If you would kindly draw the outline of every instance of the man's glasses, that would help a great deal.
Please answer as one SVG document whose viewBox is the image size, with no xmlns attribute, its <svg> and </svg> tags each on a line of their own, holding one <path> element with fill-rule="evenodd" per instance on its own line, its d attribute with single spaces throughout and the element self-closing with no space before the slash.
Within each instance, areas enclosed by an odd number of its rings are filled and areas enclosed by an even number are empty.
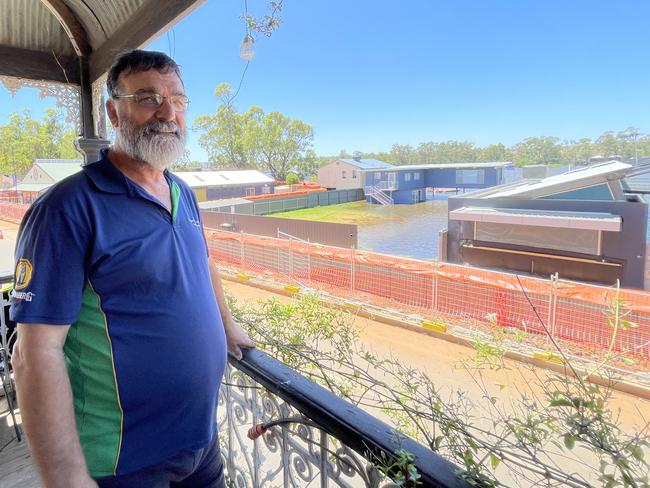
<svg viewBox="0 0 650 488">
<path fill-rule="evenodd" d="M 128 95 L 113 95 L 113 99 L 130 99 L 143 108 L 155 109 L 159 109 L 162 105 L 165 99 L 168 99 L 175 111 L 180 112 L 184 112 L 190 102 L 189 98 L 184 95 L 174 95 L 166 97 L 154 92 L 142 92 Z"/>
</svg>

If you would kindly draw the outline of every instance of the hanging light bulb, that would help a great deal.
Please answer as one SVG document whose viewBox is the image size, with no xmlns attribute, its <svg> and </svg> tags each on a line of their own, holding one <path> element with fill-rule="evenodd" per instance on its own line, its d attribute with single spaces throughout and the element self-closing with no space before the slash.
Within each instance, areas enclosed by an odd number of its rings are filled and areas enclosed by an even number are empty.
<svg viewBox="0 0 650 488">
<path fill-rule="evenodd" d="M 240 49 L 240 57 L 245 60 L 250 62 L 254 58 L 255 54 L 255 42 L 252 36 L 248 34 L 246 34 L 241 44 Z"/>
</svg>

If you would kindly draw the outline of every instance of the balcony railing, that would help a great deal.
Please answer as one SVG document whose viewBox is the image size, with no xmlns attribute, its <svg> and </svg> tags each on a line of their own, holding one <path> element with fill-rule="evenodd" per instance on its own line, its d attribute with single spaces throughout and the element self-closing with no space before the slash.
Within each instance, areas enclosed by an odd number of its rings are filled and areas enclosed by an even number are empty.
<svg viewBox="0 0 650 488">
<path fill-rule="evenodd" d="M 424 446 L 398 433 L 387 424 L 357 407 L 345 401 L 264 353 L 256 350 L 244 352 L 242 361 L 231 360 L 220 394 L 219 405 L 219 430 L 227 476 L 232 486 L 237 488 L 271 486 L 297 487 L 302 486 L 380 487 L 399 486 L 387 477 L 368 458 L 375 460 L 395 460 L 397 451 L 401 449 L 415 456 L 414 463 L 420 476 L 418 487 L 467 487 L 466 482 L 457 475 L 457 467 Z M 255 425 L 279 419 L 293 419 L 270 429 L 260 438 L 251 441 L 247 436 L 248 430 Z M 407 482 L 404 486 L 416 486 Z"/>
</svg>

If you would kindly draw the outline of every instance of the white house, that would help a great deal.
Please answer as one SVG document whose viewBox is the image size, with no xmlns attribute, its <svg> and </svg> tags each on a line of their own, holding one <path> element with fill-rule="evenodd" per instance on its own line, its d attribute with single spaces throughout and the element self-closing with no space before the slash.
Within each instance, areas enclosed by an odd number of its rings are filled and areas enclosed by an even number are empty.
<svg viewBox="0 0 650 488">
<path fill-rule="evenodd" d="M 67 159 L 36 159 L 33 165 L 17 186 L 16 191 L 35 193 L 41 193 L 56 183 L 71 175 L 81 171 L 83 162 L 81 159 L 77 160 Z"/>
<path fill-rule="evenodd" d="M 385 169 L 393 167 L 391 164 L 375 159 L 366 159 L 358 157 L 349 159 L 336 159 L 318 169 L 317 179 L 318 183 L 322 186 L 329 189 L 352 189 L 363 188 L 362 170 Z"/>
</svg>

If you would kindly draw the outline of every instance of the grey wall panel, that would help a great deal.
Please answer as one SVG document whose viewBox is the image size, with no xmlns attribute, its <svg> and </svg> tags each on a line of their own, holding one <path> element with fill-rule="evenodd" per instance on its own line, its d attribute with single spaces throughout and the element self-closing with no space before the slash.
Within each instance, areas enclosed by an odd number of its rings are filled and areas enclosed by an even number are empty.
<svg viewBox="0 0 650 488">
<path fill-rule="evenodd" d="M 357 225 L 309 221 L 292 219 L 247 215 L 233 214 L 222 212 L 201 211 L 201 214 L 205 228 L 222 229 L 221 224 L 228 224 L 228 231 L 273 237 L 277 237 L 279 229 L 282 232 L 306 241 L 344 248 L 357 247 Z"/>
<path fill-rule="evenodd" d="M 601 254 L 603 258 L 623 262 L 622 286 L 644 288 L 644 277 L 648 208 L 646 204 L 638 202 L 614 201 L 590 201 L 534 199 L 528 200 L 501 198 L 482 199 L 476 198 L 453 197 L 448 200 L 448 212 L 463 207 L 471 207 L 505 209 L 524 209 L 545 211 L 547 210 L 573 212 L 602 212 L 622 216 L 622 227 L 620 232 L 603 232 Z M 461 263 L 460 247 L 464 240 L 472 240 L 474 236 L 474 223 L 450 220 L 448 226 L 448 261 Z M 562 276 L 562 270 L 558 269 L 560 276 Z M 569 256 L 573 253 L 564 253 Z"/>
</svg>

